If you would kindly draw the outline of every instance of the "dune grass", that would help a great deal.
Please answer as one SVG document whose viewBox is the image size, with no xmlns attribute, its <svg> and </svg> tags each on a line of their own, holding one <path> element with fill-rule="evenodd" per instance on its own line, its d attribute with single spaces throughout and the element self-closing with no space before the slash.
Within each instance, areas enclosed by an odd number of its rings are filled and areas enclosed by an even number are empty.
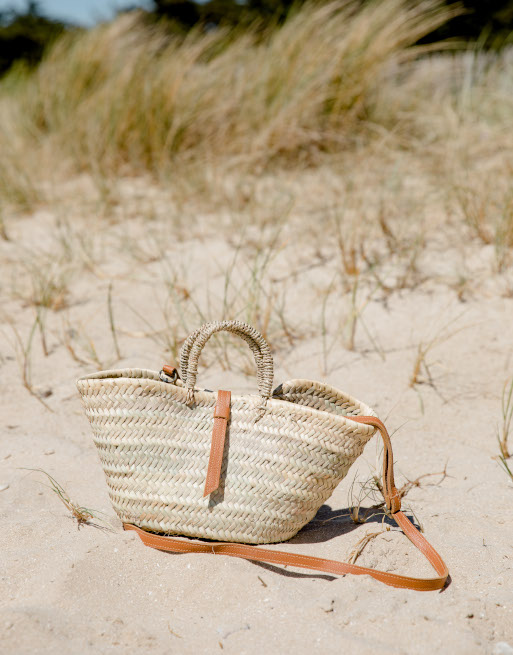
<svg viewBox="0 0 513 655">
<path fill-rule="evenodd" d="M 457 225 L 446 244 L 460 247 L 471 239 L 494 256 L 495 274 L 502 275 L 512 264 L 513 222 L 510 182 L 513 167 L 512 96 L 513 52 L 454 51 L 454 44 L 415 45 L 419 39 L 460 10 L 436 0 L 380 0 L 362 5 L 355 0 L 339 0 L 325 6 L 306 5 L 273 30 L 192 32 L 185 37 L 172 37 L 134 12 L 88 31 L 77 31 L 61 37 L 32 74 L 18 67 L 0 82 L 0 243 L 13 253 L 11 294 L 36 308 L 45 356 L 43 321 L 61 312 L 73 314 L 75 278 L 82 272 L 110 281 L 109 261 L 130 258 L 134 272 L 161 261 L 157 276 L 164 309 L 162 330 L 140 322 L 166 355 L 176 359 L 182 334 L 212 315 L 251 322 L 271 340 L 286 347 L 315 330 L 321 331 L 323 368 L 327 374 L 332 351 L 340 344 L 355 352 L 364 344 L 384 358 L 384 351 L 367 319 L 372 304 L 439 276 L 421 261 L 429 238 L 437 238 Z M 165 251 L 166 244 L 201 238 L 210 217 L 225 248 L 216 271 L 224 281 L 215 304 L 193 275 L 188 279 Z M 117 286 L 105 290 L 113 352 L 100 357 L 89 329 L 65 324 L 62 340 L 74 361 L 101 364 L 122 354 L 123 325 L 116 302 Z M 30 212 L 45 202 L 57 221 L 31 255 L 12 237 L 19 212 Z M 308 327 L 292 318 L 300 281 L 315 268 L 319 310 Z M 117 227 L 135 216 L 145 222 L 145 235 L 157 224 L 166 236 L 148 244 Z M 410 382 L 418 385 L 435 339 L 420 343 Z M 466 288 L 476 284 L 473 270 L 466 270 L 463 261 L 457 299 L 463 302 Z M 225 346 L 220 339 L 215 354 L 228 366 Z M 112 227 L 107 247 L 103 232 Z M 27 348 L 17 345 L 25 360 Z"/>
<path fill-rule="evenodd" d="M 177 204 L 199 199 L 226 205 L 225 181 L 236 189 L 227 197 L 232 206 L 247 204 L 244 176 L 252 180 L 276 171 L 303 171 L 344 156 L 344 177 L 361 187 L 359 194 L 368 198 L 368 179 L 352 180 L 346 162 L 382 158 L 382 168 L 390 166 L 391 152 L 397 161 L 411 157 L 431 182 L 433 194 L 440 195 L 472 236 L 494 247 L 498 272 L 510 266 L 513 243 L 513 213 L 508 180 L 513 169 L 511 121 L 513 104 L 510 82 L 513 71 L 513 49 L 495 53 L 450 51 L 454 44 L 415 45 L 419 39 L 460 11 L 459 5 L 448 7 L 438 0 L 380 0 L 362 5 L 355 0 L 338 0 L 325 6 L 307 5 L 292 13 L 283 25 L 263 33 L 257 30 L 192 32 L 185 37 L 172 37 L 134 11 L 88 31 L 77 31 L 61 37 L 32 74 L 19 67 L 0 81 L 0 233 L 5 239 L 9 233 L 5 207 L 29 212 L 41 202 L 57 203 L 62 193 L 59 182 L 87 173 L 109 215 L 118 202 L 116 181 L 126 176 L 147 177 L 173 191 Z M 384 233 L 387 244 L 393 246 L 393 232 Z"/>
<path fill-rule="evenodd" d="M 354 0 L 342 0 L 323 6 L 308 5 L 290 16 L 283 26 L 263 35 L 253 30 L 237 33 L 218 31 L 207 33 L 193 32 L 183 39 L 171 38 L 156 26 L 147 27 L 139 14 L 130 14 L 90 31 L 69 34 L 60 39 L 32 76 L 16 69 L 0 86 L 0 102 L 11 101 L 9 130 L 35 147 L 47 145 L 55 159 L 65 161 L 75 171 L 85 170 L 101 175 L 149 171 L 159 177 L 173 178 L 184 164 L 220 158 L 235 165 L 265 165 L 277 158 L 312 160 L 316 152 L 347 147 L 353 139 L 355 127 L 367 120 L 372 112 L 372 98 L 387 71 L 418 56 L 422 49 L 413 44 L 457 12 L 437 0 L 409 3 L 404 0 L 368 3 L 362 7 Z M 29 199 L 29 188 L 18 192 Z"/>
</svg>

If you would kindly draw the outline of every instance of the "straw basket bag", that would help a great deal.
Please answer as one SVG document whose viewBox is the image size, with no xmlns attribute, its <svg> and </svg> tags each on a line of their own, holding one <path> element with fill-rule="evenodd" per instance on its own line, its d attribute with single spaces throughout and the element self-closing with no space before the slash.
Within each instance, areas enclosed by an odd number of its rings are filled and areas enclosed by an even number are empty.
<svg viewBox="0 0 513 655">
<path fill-rule="evenodd" d="M 165 365 L 160 373 L 139 369 L 105 371 L 83 377 L 77 383 L 92 429 L 109 489 L 110 499 L 125 528 L 136 530 L 146 545 L 176 552 L 218 552 L 251 559 L 342 573 L 365 573 L 394 586 L 423 589 L 441 588 L 447 577 L 447 569 L 436 552 L 400 511 L 400 497 L 394 484 L 392 449 L 386 429 L 369 407 L 341 391 L 320 382 L 302 379 L 286 381 L 273 390 L 273 361 L 269 345 L 255 329 L 239 321 L 207 323 L 186 338 L 180 356 L 181 379 L 176 369 Z M 309 522 L 338 485 L 378 428 L 384 440 L 383 490 L 388 510 L 413 542 L 423 551 L 441 577 L 424 580 L 376 571 L 349 564 L 238 544 L 264 544 L 288 540 Z M 217 392 L 196 388 L 198 359 L 208 339 L 218 331 L 229 331 L 244 340 L 253 352 L 257 367 L 258 395 L 233 395 L 228 391 Z M 230 542 L 213 544 L 163 536 L 156 533 Z"/>
</svg>

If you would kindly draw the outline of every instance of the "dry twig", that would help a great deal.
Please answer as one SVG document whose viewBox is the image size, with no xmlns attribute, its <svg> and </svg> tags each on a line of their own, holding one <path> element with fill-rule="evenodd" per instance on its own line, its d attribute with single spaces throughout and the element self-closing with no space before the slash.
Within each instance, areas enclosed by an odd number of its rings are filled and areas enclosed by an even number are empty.
<svg viewBox="0 0 513 655">
<path fill-rule="evenodd" d="M 388 526 L 383 530 L 368 533 L 361 538 L 354 547 L 349 554 L 347 561 L 350 564 L 355 564 L 358 558 L 362 553 L 367 544 L 378 536 L 390 530 Z"/>
</svg>

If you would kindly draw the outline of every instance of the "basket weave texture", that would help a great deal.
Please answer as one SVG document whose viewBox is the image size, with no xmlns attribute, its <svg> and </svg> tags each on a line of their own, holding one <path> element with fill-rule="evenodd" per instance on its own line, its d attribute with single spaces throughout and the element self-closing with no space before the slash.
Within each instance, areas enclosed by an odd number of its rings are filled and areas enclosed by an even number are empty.
<svg viewBox="0 0 513 655">
<path fill-rule="evenodd" d="M 181 359 L 182 379 L 172 379 L 150 370 L 128 369 L 100 372 L 80 378 L 77 383 L 93 432 L 115 511 L 121 520 L 151 531 L 226 541 L 257 544 L 288 540 L 310 521 L 347 473 L 375 431 L 373 427 L 351 421 L 349 416 L 376 415 L 369 407 L 331 386 L 318 382 L 301 379 L 283 383 L 271 394 L 273 369 L 271 353 L 263 338 L 253 328 L 237 321 L 209 323 L 192 334 L 184 344 Z M 259 395 L 233 395 L 219 488 L 208 497 L 202 496 L 209 459 L 216 393 L 195 388 L 199 353 L 212 333 L 227 330 L 241 336 L 251 347 L 257 363 Z"/>
</svg>

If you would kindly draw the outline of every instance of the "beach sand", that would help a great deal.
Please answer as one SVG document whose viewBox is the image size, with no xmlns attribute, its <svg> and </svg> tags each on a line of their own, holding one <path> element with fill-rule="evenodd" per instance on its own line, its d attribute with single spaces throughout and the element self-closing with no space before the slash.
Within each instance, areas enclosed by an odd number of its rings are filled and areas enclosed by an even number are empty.
<svg viewBox="0 0 513 655">
<path fill-rule="evenodd" d="M 137 216 L 74 219 L 50 208 L 7 222 L 9 241 L 0 241 L 2 304 L 0 350 L 0 484 L 1 540 L 0 652 L 19 655 L 42 653 L 307 653 L 476 654 L 511 655 L 513 651 L 513 483 L 497 460 L 503 386 L 513 372 L 511 274 L 493 274 L 494 248 L 451 236 L 451 225 L 427 232 L 412 281 L 388 294 L 368 275 L 356 291 L 358 313 L 353 350 L 347 348 L 351 295 L 334 282 L 340 259 L 333 237 L 316 237 L 317 217 L 306 222 L 294 207 L 280 232 L 273 220 L 236 222 L 226 213 L 175 220 L 160 214 L 150 220 Z M 365 576 L 335 577 L 219 556 L 166 554 L 144 547 L 134 533 L 123 532 L 109 502 L 105 480 L 74 382 L 82 375 L 102 368 L 131 366 L 159 370 L 190 331 L 206 321 L 231 316 L 244 320 L 254 317 L 267 327 L 275 361 L 275 384 L 294 377 L 323 380 L 366 402 L 385 421 L 392 435 L 398 485 L 430 473 L 407 493 L 404 502 L 448 565 L 452 581 L 442 592 L 420 593 L 389 588 Z M 382 529 L 382 514 L 358 526 L 348 515 L 356 493 L 375 470 L 378 449 L 376 436 L 315 519 L 282 548 L 288 551 L 345 560 L 364 535 Z M 242 346 L 229 339 L 206 349 L 198 385 L 246 392 L 257 389 L 251 359 Z M 429 566 L 397 528 L 371 539 L 358 559 L 358 564 L 418 576 L 433 574 Z M 73 502 L 104 513 L 109 529 L 77 524 L 41 474 L 24 468 L 44 469 L 62 485 Z M 48 308 L 37 305 L 38 274 L 54 281 Z M 408 270 L 393 261 L 379 272 L 389 282 Z M 421 364 L 416 385 L 410 384 L 420 344 L 429 372 Z M 24 359 L 34 395 L 23 386 Z M 44 324 L 46 357 L 36 314 Z M 305 226 L 301 242 L 296 237 L 300 225 Z"/>
</svg>

